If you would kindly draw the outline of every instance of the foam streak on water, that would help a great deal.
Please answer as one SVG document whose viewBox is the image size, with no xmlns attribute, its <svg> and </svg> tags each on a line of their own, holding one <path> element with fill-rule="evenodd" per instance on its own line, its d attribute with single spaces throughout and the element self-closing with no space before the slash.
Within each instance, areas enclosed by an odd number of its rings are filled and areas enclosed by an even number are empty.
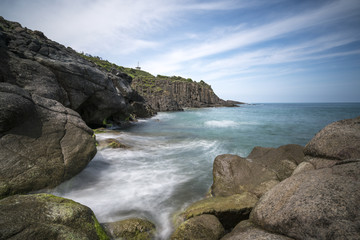
<svg viewBox="0 0 360 240">
<path fill-rule="evenodd" d="M 132 217 L 144 217 L 156 223 L 159 233 L 159 238 L 167 238 L 171 231 L 171 214 L 193 201 L 197 200 L 206 194 L 211 178 L 212 161 L 216 154 L 219 145 L 217 141 L 213 141 L 197 139 L 173 139 L 169 136 L 163 135 L 152 136 L 133 133 L 113 134 L 104 133 L 97 135 L 97 139 L 114 138 L 132 148 L 126 149 L 105 149 L 98 152 L 96 156 L 82 173 L 57 188 L 55 194 L 72 199 L 90 207 L 95 213 L 100 222 L 115 221 Z"/>
<path fill-rule="evenodd" d="M 108 149 L 100 150 L 85 170 L 75 177 L 53 190 L 54 194 L 72 199 L 90 207 L 95 213 L 100 222 L 115 221 L 132 217 L 144 217 L 154 222 L 157 227 L 159 239 L 168 239 L 172 229 L 172 217 L 174 213 L 182 209 L 191 203 L 204 197 L 212 183 L 212 164 L 215 157 L 220 154 L 226 153 L 237 154 L 246 157 L 254 146 L 275 147 L 290 143 L 305 145 L 314 135 L 319 130 L 331 122 L 360 115 L 360 104 L 265 104 L 263 105 L 249 105 L 238 108 L 218 108 L 193 110 L 189 109 L 183 112 L 169 113 L 160 113 L 152 119 L 141 121 L 130 129 L 108 133 L 98 134 L 96 139 L 114 138 L 131 148 L 125 149 Z"/>
</svg>

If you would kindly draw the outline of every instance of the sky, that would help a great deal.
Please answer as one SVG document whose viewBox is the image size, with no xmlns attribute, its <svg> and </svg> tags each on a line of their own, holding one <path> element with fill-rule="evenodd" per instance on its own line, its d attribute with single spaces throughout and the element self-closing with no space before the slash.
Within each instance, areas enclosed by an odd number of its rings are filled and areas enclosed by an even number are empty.
<svg viewBox="0 0 360 240">
<path fill-rule="evenodd" d="M 142 69 L 156 75 L 180 76 L 198 81 L 203 80 L 211 85 L 217 95 L 222 98 L 252 103 L 263 102 L 360 102 L 360 0 L 212 0 L 51 0 L 0 0 L 0 15 L 9 20 L 18 22 L 24 27 L 42 31 L 47 37 L 79 52 L 85 52 L 125 67 L 136 67 L 138 63 Z"/>
</svg>

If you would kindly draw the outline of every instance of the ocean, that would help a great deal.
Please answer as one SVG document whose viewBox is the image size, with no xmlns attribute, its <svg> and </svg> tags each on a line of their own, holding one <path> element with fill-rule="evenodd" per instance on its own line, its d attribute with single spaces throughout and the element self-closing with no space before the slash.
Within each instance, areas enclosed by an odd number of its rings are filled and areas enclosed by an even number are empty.
<svg viewBox="0 0 360 240">
<path fill-rule="evenodd" d="M 242 105 L 237 108 L 217 108 L 187 109 L 182 112 L 161 112 L 152 118 L 140 121 L 134 124 L 130 128 L 97 134 L 96 138 L 100 140 L 110 138 L 114 138 L 130 148 L 100 150 L 87 167 L 78 175 L 54 189 L 51 193 L 63 197 L 70 198 L 91 208 L 100 222 L 111 222 L 133 217 L 147 218 L 156 224 L 159 239 L 168 239 L 172 231 L 172 223 L 175 215 L 192 203 L 203 198 L 208 191 L 212 183 L 212 165 L 215 157 L 220 154 L 235 154 L 246 157 L 255 146 L 276 147 L 287 144 L 299 144 L 305 146 L 317 132 L 333 121 L 360 116 L 360 103 L 310 103 L 282 104 L 264 104 Z"/>
</svg>

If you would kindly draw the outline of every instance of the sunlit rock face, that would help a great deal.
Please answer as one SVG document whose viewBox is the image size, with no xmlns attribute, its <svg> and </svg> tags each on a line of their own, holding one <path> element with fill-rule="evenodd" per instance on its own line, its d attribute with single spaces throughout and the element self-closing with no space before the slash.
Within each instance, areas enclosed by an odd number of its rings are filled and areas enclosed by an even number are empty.
<svg viewBox="0 0 360 240">
<path fill-rule="evenodd" d="M 140 77 L 133 80 L 132 85 L 135 90 L 146 99 L 147 103 L 156 111 L 174 111 L 183 110 L 183 108 L 217 107 L 222 106 L 228 106 L 230 107 L 235 106 L 241 102 L 225 101 L 221 99 L 215 94 L 210 85 L 209 85 L 204 82 L 195 82 L 177 77 L 181 80 L 175 80 L 175 77 L 146 79 Z"/>
</svg>

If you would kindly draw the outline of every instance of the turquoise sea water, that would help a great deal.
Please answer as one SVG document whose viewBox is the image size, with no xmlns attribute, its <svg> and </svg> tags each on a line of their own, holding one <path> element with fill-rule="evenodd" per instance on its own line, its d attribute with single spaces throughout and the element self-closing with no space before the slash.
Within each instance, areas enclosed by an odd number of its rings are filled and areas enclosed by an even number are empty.
<svg viewBox="0 0 360 240">
<path fill-rule="evenodd" d="M 157 225 L 158 239 L 167 239 L 172 232 L 172 219 L 173 215 L 193 202 L 202 199 L 212 184 L 212 168 L 213 160 L 217 155 L 227 153 L 236 154 L 244 157 L 248 155 L 254 146 L 275 147 L 291 143 L 304 145 L 320 130 L 328 124 L 338 120 L 360 116 L 360 103 L 320 103 L 315 104 L 266 104 L 244 105 L 238 108 L 220 108 L 188 109 L 182 112 L 161 113 L 150 119 L 139 121 L 130 128 L 97 135 L 97 139 L 115 138 L 131 148 L 127 149 L 107 149 L 99 151 L 96 156 L 83 172 L 53 190 L 54 194 L 72 199 L 88 206 L 94 211 L 100 222 L 115 221 L 132 217 L 144 217 L 149 219 Z"/>
</svg>

